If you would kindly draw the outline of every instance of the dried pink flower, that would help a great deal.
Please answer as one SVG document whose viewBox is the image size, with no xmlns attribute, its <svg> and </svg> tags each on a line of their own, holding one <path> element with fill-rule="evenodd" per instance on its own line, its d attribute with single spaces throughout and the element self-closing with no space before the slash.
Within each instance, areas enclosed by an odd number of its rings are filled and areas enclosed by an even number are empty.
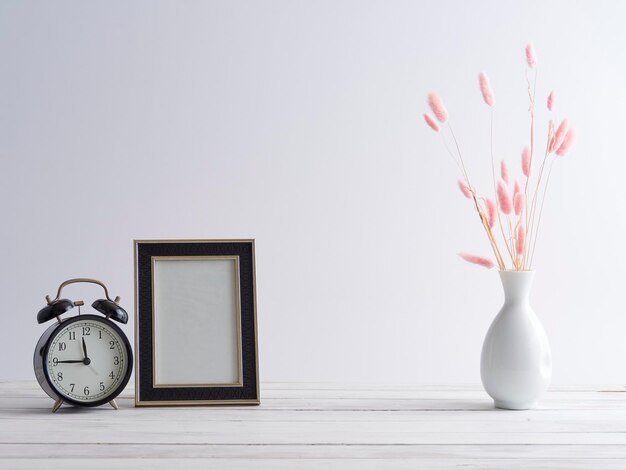
<svg viewBox="0 0 626 470">
<path fill-rule="evenodd" d="M 559 149 L 564 140 L 569 128 L 569 119 L 564 119 L 559 126 L 555 134 L 550 143 L 549 150 L 549 154 Z"/>
<path fill-rule="evenodd" d="M 533 44 L 529 43 L 526 47 L 525 51 L 526 55 L 527 63 L 530 68 L 534 68 L 537 64 L 537 60 Z"/>
<path fill-rule="evenodd" d="M 441 98 L 435 93 L 430 93 L 428 96 L 428 103 L 432 111 L 440 122 L 443 123 L 447 122 L 448 118 L 448 113 L 445 107 L 442 102 Z"/>
<path fill-rule="evenodd" d="M 517 228 L 516 247 L 518 255 L 522 255 L 524 251 L 525 242 L 525 238 L 526 234 L 525 229 L 523 225 L 519 225 L 518 230 Z"/>
<path fill-rule="evenodd" d="M 482 95 L 485 102 L 489 107 L 493 106 L 495 102 L 492 89 L 489 80 L 487 76 L 483 71 L 479 75 L 479 84 Z"/>
<path fill-rule="evenodd" d="M 527 178 L 530 177 L 531 171 L 531 153 L 529 148 L 525 147 L 522 152 L 522 171 L 523 173 Z"/>
<path fill-rule="evenodd" d="M 514 196 L 514 207 L 515 215 L 518 216 L 524 211 L 525 205 L 525 198 L 523 193 L 521 192 L 517 192 Z"/>
<path fill-rule="evenodd" d="M 501 177 L 508 186 L 509 182 L 509 175 L 508 166 L 507 166 L 505 161 L 503 159 L 501 162 Z"/>
<path fill-rule="evenodd" d="M 488 213 L 488 221 L 490 228 L 493 228 L 495 224 L 496 220 L 496 211 L 497 211 L 495 202 L 492 200 L 487 198 L 485 199 L 485 203 Z"/>
<path fill-rule="evenodd" d="M 425 113 L 423 116 L 424 116 L 425 121 L 430 128 L 436 132 L 440 132 L 440 127 L 438 123 L 429 115 Z"/>
<path fill-rule="evenodd" d="M 515 195 L 521 192 L 521 187 L 520 183 L 516 180 L 514 183 L 514 189 L 513 194 L 515 198 Z"/>
<path fill-rule="evenodd" d="M 488 269 L 492 269 L 495 265 L 490 259 L 482 257 L 475 255 L 464 253 L 457 254 L 463 259 L 468 262 L 482 266 Z"/>
<path fill-rule="evenodd" d="M 466 198 L 471 199 L 473 195 L 472 191 L 468 184 L 463 180 L 458 180 L 458 185 L 461 191 Z"/>
<path fill-rule="evenodd" d="M 560 156 L 565 156 L 571 148 L 575 142 L 576 138 L 576 130 L 572 128 L 573 129 L 569 129 L 562 143 L 556 151 L 556 154 Z"/>
<path fill-rule="evenodd" d="M 549 111 L 552 111 L 553 109 L 555 96 L 554 98 L 554 91 L 551 91 L 547 99 L 547 107 Z"/>
<path fill-rule="evenodd" d="M 505 214 L 509 214 L 513 211 L 512 203 L 511 199 L 509 195 L 506 183 L 502 180 L 500 180 L 497 187 L 497 194 L 500 207 L 501 211 Z"/>
</svg>

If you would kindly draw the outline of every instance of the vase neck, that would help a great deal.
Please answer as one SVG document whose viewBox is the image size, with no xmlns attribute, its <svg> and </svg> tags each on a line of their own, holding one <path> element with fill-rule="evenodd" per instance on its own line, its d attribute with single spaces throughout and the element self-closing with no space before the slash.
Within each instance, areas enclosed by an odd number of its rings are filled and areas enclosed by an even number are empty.
<svg viewBox="0 0 626 470">
<path fill-rule="evenodd" d="M 505 298 L 505 303 L 525 303 L 529 302 L 529 298 L 534 276 L 534 271 L 501 271 L 500 276 L 503 287 Z"/>
</svg>

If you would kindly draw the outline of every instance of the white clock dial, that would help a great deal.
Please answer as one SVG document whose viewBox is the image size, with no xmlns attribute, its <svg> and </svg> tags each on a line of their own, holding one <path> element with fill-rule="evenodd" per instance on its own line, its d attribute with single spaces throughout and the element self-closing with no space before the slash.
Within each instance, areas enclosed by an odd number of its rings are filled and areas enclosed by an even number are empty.
<svg viewBox="0 0 626 470">
<path fill-rule="evenodd" d="M 129 364 L 125 344 L 119 334 L 105 322 L 92 319 L 83 319 L 69 323 L 66 327 L 60 329 L 55 336 L 51 338 L 44 366 L 47 370 L 48 376 L 52 385 L 61 396 L 80 402 L 91 402 L 104 400 L 110 395 L 114 394 L 124 380 Z"/>
</svg>

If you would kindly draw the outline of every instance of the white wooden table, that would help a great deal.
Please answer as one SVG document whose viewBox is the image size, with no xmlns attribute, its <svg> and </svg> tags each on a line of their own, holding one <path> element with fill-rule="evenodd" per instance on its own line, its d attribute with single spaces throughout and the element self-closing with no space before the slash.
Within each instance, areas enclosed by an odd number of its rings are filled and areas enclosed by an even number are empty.
<svg viewBox="0 0 626 470">
<path fill-rule="evenodd" d="M 0 383 L 0 469 L 37 469 L 89 470 L 121 468 L 144 469 L 293 469 L 297 468 L 352 469 L 438 469 L 442 468 L 487 469 L 549 468 L 578 469 L 626 469 L 626 395 L 621 387 L 607 387 L 600 390 L 562 389 L 550 391 L 541 403 L 541 408 L 533 411 L 509 411 L 495 410 L 486 394 L 480 389 L 440 387 L 388 386 L 346 386 L 307 384 L 262 384 L 262 405 L 255 407 L 219 408 L 198 407 L 180 408 L 134 408 L 131 389 L 118 399 L 119 411 L 106 406 L 89 410 L 64 407 L 54 415 L 50 411 L 52 404 L 34 382 Z"/>
</svg>

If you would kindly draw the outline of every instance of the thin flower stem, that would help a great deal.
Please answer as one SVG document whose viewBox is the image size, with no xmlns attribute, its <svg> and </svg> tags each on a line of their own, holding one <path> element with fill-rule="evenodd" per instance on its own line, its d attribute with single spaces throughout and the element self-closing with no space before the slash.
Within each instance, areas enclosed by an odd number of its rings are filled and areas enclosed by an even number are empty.
<svg viewBox="0 0 626 470">
<path fill-rule="evenodd" d="M 443 134 L 444 133 L 441 133 L 441 137 L 445 147 L 449 155 L 463 176 L 463 169 L 457 158 L 455 157 L 453 153 L 450 149 L 446 140 Z"/>
<path fill-rule="evenodd" d="M 450 131 L 454 141 L 459 157 L 459 159 L 461 163 L 463 172 L 465 176 L 466 181 L 471 188 L 471 186 L 467 171 L 465 167 L 461 152 L 455 135 L 451 125 L 449 121 L 448 122 L 448 127 Z"/>
<path fill-rule="evenodd" d="M 494 198 L 496 206 L 496 210 L 498 217 L 498 222 L 500 226 L 505 245 L 509 254 L 512 258 L 512 253 L 507 243 L 505 233 L 504 235 L 504 230 L 500 215 L 500 209 L 499 200 L 496 193 L 497 193 L 496 181 L 495 172 L 495 166 L 493 148 L 493 109 L 491 106 L 490 121 L 490 147 L 491 163 L 492 173 L 494 192 Z"/>
<path fill-rule="evenodd" d="M 497 190 L 496 186 L 495 167 L 494 159 L 493 144 L 493 107 L 490 107 L 491 112 L 490 115 L 490 146 L 491 164 L 493 183 L 493 189 L 495 194 Z M 495 199 L 497 204 L 498 198 L 497 200 L 497 196 Z"/>
<path fill-rule="evenodd" d="M 532 264 L 534 258 L 536 242 L 538 237 L 541 220 L 546 196 L 549 185 L 550 178 L 552 171 L 553 165 L 556 160 L 557 159 L 553 158 L 550 164 L 546 180 L 546 182 L 539 211 L 538 219 L 532 247 L 532 250 L 530 250 L 529 270 Z"/>
<path fill-rule="evenodd" d="M 530 210 L 530 227 L 526 227 L 529 231 L 528 239 L 529 237 L 529 241 L 537 229 L 536 218 L 536 211 L 537 197 L 540 192 L 541 184 L 545 167 L 545 164 L 549 155 L 549 151 L 550 129 L 548 131 L 548 144 L 547 142 L 544 158 L 542 162 L 538 176 L 537 184 L 535 190 L 532 200 Z"/>
<path fill-rule="evenodd" d="M 530 116 L 530 159 L 529 168 L 532 168 L 532 164 L 534 155 L 534 119 L 535 99 L 537 75 L 537 69 L 535 69 L 534 83 L 532 89 L 528 76 L 528 72 L 526 72 L 527 87 L 530 104 L 529 106 Z M 526 228 L 528 229 L 532 222 L 532 218 L 528 208 L 528 192 L 529 178 L 527 176 L 524 190 L 525 204 Z M 527 251 L 525 248 L 523 257 L 524 259 L 524 268 Z"/>
<path fill-rule="evenodd" d="M 507 217 L 507 221 L 509 232 L 509 239 L 511 246 L 512 252 L 511 256 L 513 264 L 515 270 L 517 270 L 518 260 L 516 242 L 515 235 L 512 227 L 511 218 L 509 214 Z"/>
<path fill-rule="evenodd" d="M 504 226 L 502 222 L 502 218 L 501 217 L 499 209 L 498 212 L 498 219 L 504 243 L 510 256 L 512 261 L 514 260 L 514 253 L 509 245 L 510 241 L 507 237 L 504 230 Z"/>
<path fill-rule="evenodd" d="M 538 227 L 538 221 L 535 220 L 536 210 L 536 198 L 540 189 L 540 184 L 543 177 L 543 173 L 545 165 L 546 159 L 548 158 L 550 151 L 550 142 L 553 137 L 554 133 L 554 129 L 551 122 L 548 127 L 548 132 L 544 158 L 539 172 L 537 184 L 531 205 L 531 206 L 527 208 L 531 214 L 530 219 L 530 223 L 527 227 L 527 236 L 529 243 L 532 238 L 533 234 Z M 528 253 L 526 253 L 527 259 L 528 262 Z"/>
</svg>

